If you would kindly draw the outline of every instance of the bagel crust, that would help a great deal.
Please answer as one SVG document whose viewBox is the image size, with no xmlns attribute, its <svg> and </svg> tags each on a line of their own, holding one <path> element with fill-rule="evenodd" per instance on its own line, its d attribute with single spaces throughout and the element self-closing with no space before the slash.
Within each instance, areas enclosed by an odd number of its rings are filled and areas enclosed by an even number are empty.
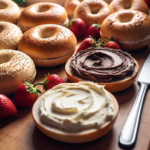
<svg viewBox="0 0 150 150">
<path fill-rule="evenodd" d="M 16 24 L 20 15 L 20 13 L 21 13 L 19 8 L 18 5 L 14 2 L 10 0 L 0 0 L 0 21 L 4 21 Z"/>
<path fill-rule="evenodd" d="M 0 22 L 0 50 L 3 49 L 13 49 L 17 48 L 19 40 L 20 40 L 22 36 L 22 32 L 19 27 L 11 23 L 7 22 Z"/>
<path fill-rule="evenodd" d="M 102 0 L 96 1 L 98 0 L 88 0 L 81 2 L 76 8 L 74 12 L 74 18 L 81 18 L 86 23 L 87 27 L 88 27 L 93 24 L 97 24 L 99 23 L 101 24 L 106 17 L 112 13 L 112 12 L 108 4 Z"/>
<path fill-rule="evenodd" d="M 30 57 L 23 53 L 15 50 L 0 50 L 0 87 L 0 93 L 6 95 L 10 95 L 15 93 L 19 85 L 20 86 L 23 82 L 23 81 L 28 80 L 31 82 L 33 82 L 36 75 L 36 69 L 34 63 Z"/>
<path fill-rule="evenodd" d="M 37 3 L 29 6 L 24 9 L 21 14 L 18 22 L 18 26 L 20 26 L 23 32 L 27 31 L 29 29 L 39 25 L 48 24 L 55 24 L 62 25 L 66 26 L 68 23 L 67 13 L 65 9 L 61 6 L 57 4 L 45 2 Z"/>
<path fill-rule="evenodd" d="M 114 12 L 120 11 L 123 10 L 137 10 L 143 12 L 147 14 L 149 13 L 149 9 L 147 5 L 144 0 L 113 0 L 110 4 L 110 6 Z"/>
<path fill-rule="evenodd" d="M 76 43 L 77 42 L 75 37 L 73 33 L 68 29 L 62 26 L 58 25 L 50 24 L 52 25 L 43 25 L 35 27 L 27 31 L 22 37 L 18 45 L 18 50 L 19 50 L 25 53 L 31 57 L 35 62 L 37 66 L 55 66 L 66 62 L 73 53 L 75 49 Z"/>
<path fill-rule="evenodd" d="M 115 41 L 119 44 L 122 49 L 127 51 L 136 50 L 141 48 L 149 44 L 150 40 L 150 20 L 149 16 L 142 12 L 137 11 L 133 10 L 128 10 L 124 11 L 120 11 L 112 14 L 106 18 L 103 22 L 101 26 L 101 30 L 100 35 L 101 33 L 101 38 L 106 41 L 112 37 L 113 37 Z"/>
</svg>

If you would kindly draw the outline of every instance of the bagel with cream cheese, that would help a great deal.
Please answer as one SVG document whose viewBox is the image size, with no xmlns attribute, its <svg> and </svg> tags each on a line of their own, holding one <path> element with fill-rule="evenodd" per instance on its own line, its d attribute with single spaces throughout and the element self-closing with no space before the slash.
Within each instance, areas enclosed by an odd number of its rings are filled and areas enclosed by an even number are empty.
<svg viewBox="0 0 150 150">
<path fill-rule="evenodd" d="M 81 18 L 86 23 L 87 27 L 88 27 L 93 24 L 97 24 L 99 23 L 101 24 L 106 17 L 112 13 L 112 11 L 108 4 L 102 0 L 96 1 L 98 0 L 84 0 L 86 1 L 82 1 L 76 8 L 74 12 L 74 18 Z"/>
<path fill-rule="evenodd" d="M 18 45 L 18 43 L 22 36 L 22 32 L 19 27 L 11 23 L 7 22 L 2 22 L 1 20 L 0 25 L 0 50 L 3 49 L 16 49 Z"/>
<path fill-rule="evenodd" d="M 113 0 L 110 4 L 110 6 L 114 12 L 120 11 L 123 10 L 137 10 L 143 12 L 147 14 L 149 13 L 149 9 L 147 5 L 144 0 Z"/>
<path fill-rule="evenodd" d="M 33 28 L 24 33 L 24 34 L 19 42 L 18 46 L 18 50 L 19 50 L 25 53 L 31 57 L 34 61 L 37 67 L 38 66 L 47 67 L 56 66 L 65 63 L 72 55 L 75 50 L 76 42 L 77 44 L 76 38 L 72 32 L 68 29 L 65 27 L 58 25 L 50 24 L 52 25 L 41 25 Z"/>
<path fill-rule="evenodd" d="M 131 86 L 134 82 L 138 73 L 139 67 L 138 62 L 127 53 L 120 50 L 115 49 L 103 48 L 90 48 L 76 53 L 72 58 L 70 58 L 66 64 L 65 69 L 67 75 L 69 80 L 72 82 L 87 81 L 92 81 L 97 83 L 101 85 L 105 85 L 105 87 L 108 91 L 112 92 L 116 92 L 121 91 Z"/>
<path fill-rule="evenodd" d="M 28 81 L 33 82 L 36 75 L 36 69 L 34 63 L 30 57 L 23 53 L 15 50 L 0 50 L 0 93 L 6 95 L 10 95 L 15 93 L 19 85 L 20 86 L 23 82 L 23 81 L 30 80 Z"/>
<path fill-rule="evenodd" d="M 18 25 L 22 30 L 24 32 L 31 28 L 32 28 L 39 25 L 48 24 L 56 24 L 60 25 L 67 26 L 68 22 L 67 13 L 65 9 L 61 6 L 57 4 L 53 3 L 43 2 L 44 3 L 40 2 L 42 3 L 37 3 L 29 6 L 24 9 L 21 14 L 19 18 Z"/>
<path fill-rule="evenodd" d="M 4 21 L 9 22 L 15 24 L 17 23 L 19 17 L 21 12 L 17 4 L 14 2 L 10 0 L 0 0 L 0 21 Z"/>
<path fill-rule="evenodd" d="M 149 16 L 142 12 L 137 11 L 133 10 L 126 10 L 122 11 L 116 12 L 108 16 L 103 22 L 101 26 L 101 30 L 100 33 L 101 37 L 104 41 L 108 41 L 112 36 L 114 39 L 119 45 L 123 50 L 127 51 L 136 50 L 141 48 L 149 44 L 150 40 L 150 20 Z"/>
<path fill-rule="evenodd" d="M 92 82 L 81 82 L 77 83 L 63 83 L 58 85 L 47 91 L 41 96 L 38 99 L 34 104 L 32 111 L 33 118 L 35 123 L 39 130 L 40 130 L 45 134 L 50 137 L 56 140 L 69 143 L 83 143 L 91 141 L 97 139 L 101 137 L 111 130 L 116 119 L 118 114 L 119 108 L 118 102 L 113 95 L 104 89 L 104 86 L 99 85 Z"/>
</svg>

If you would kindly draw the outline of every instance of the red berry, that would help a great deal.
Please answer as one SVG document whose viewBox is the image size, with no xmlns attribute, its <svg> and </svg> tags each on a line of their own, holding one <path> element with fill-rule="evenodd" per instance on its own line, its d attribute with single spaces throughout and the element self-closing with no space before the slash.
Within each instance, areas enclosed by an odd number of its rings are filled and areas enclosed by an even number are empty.
<svg viewBox="0 0 150 150">
<path fill-rule="evenodd" d="M 40 91 L 37 89 L 36 89 L 34 85 L 33 85 L 28 81 L 25 83 L 20 85 L 17 90 L 15 94 L 14 100 L 14 104 L 18 107 L 25 107 L 32 106 L 37 99 L 38 95 L 38 93 L 41 93 L 41 91 Z"/>
<path fill-rule="evenodd" d="M 94 24 L 90 26 L 87 31 L 85 35 L 85 38 L 87 38 L 91 36 L 93 38 L 97 40 L 100 38 L 100 33 L 101 25 L 99 24 Z"/>
<path fill-rule="evenodd" d="M 86 24 L 85 23 L 82 19 L 78 18 L 74 18 L 76 19 L 71 19 L 71 21 L 69 23 L 68 27 L 75 35 L 77 37 L 85 35 L 85 34 L 87 30 Z"/>
<path fill-rule="evenodd" d="M 150 7 L 150 0 L 144 0 L 149 7 Z"/>
<path fill-rule="evenodd" d="M 108 41 L 110 42 L 106 43 L 105 47 L 116 49 L 120 49 L 121 50 L 120 46 L 115 42 L 113 41 Z"/>
<path fill-rule="evenodd" d="M 45 90 L 48 90 L 61 83 L 65 83 L 65 82 L 61 77 L 56 74 L 51 74 L 53 75 L 50 75 L 44 79 L 43 86 Z"/>
<path fill-rule="evenodd" d="M 17 114 L 17 110 L 15 106 L 11 100 L 7 97 L 4 95 L 0 94 L 0 119 L 2 119 L 13 116 Z"/>
</svg>

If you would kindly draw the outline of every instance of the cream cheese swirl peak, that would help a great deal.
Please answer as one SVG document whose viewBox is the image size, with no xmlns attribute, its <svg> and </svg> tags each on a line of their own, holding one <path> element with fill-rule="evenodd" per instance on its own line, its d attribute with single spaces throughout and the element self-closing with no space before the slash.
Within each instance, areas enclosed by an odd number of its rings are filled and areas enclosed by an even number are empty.
<svg viewBox="0 0 150 150">
<path fill-rule="evenodd" d="M 92 81 L 97 82 L 107 82 L 116 81 L 120 79 L 123 79 L 124 77 L 132 75 L 133 71 L 134 73 L 135 65 L 136 65 L 134 60 L 131 56 L 131 55 L 127 53 L 120 50 L 115 49 L 103 48 L 91 48 L 84 50 L 77 53 L 76 54 L 71 60 L 70 66 L 71 68 L 72 73 L 83 79 Z"/>
<path fill-rule="evenodd" d="M 114 105 L 111 101 L 111 99 L 109 95 L 102 85 L 99 85 L 95 83 L 91 82 L 81 82 L 77 83 L 66 83 L 60 84 L 49 90 L 43 99 L 42 98 L 40 109 L 41 113 L 40 116 L 43 121 L 48 124 L 57 128 L 70 132 L 77 132 L 77 131 L 89 129 L 94 128 L 99 128 L 107 122 L 111 121 L 113 119 L 114 113 Z"/>
</svg>

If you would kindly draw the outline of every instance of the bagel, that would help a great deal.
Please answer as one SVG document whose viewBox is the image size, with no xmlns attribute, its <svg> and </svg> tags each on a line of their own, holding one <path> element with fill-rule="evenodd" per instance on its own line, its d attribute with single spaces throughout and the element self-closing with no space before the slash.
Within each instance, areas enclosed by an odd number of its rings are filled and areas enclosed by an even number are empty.
<svg viewBox="0 0 150 150">
<path fill-rule="evenodd" d="M 75 37 L 73 33 L 68 29 L 65 27 L 58 25 L 50 24 L 52 25 L 41 25 L 33 28 L 29 30 L 25 33 L 24 34 L 19 42 L 18 46 L 18 50 L 19 50 L 25 53 L 31 57 L 34 61 L 36 65 L 37 66 L 48 67 L 52 66 L 56 66 L 64 63 L 70 58 L 73 53 L 75 49 L 76 43 L 77 42 Z"/>
<path fill-rule="evenodd" d="M 110 4 L 110 6 L 114 12 L 120 11 L 123 10 L 137 10 L 143 12 L 147 14 L 149 13 L 149 9 L 147 5 L 144 0 L 113 0 Z"/>
<path fill-rule="evenodd" d="M 86 24 L 88 28 L 90 25 L 99 23 L 101 24 L 106 17 L 112 13 L 112 11 L 107 3 L 102 0 L 96 1 L 98 0 L 86 0 L 82 2 L 76 7 L 76 8 L 74 12 L 74 18 L 81 18 Z"/>
<path fill-rule="evenodd" d="M 67 13 L 65 9 L 61 6 L 57 4 L 51 3 L 46 3 L 42 2 L 44 3 L 37 3 L 29 6 L 24 9 L 21 14 L 19 18 L 18 25 L 22 30 L 24 32 L 31 28 L 32 28 L 39 25 L 48 24 L 56 24 L 60 25 L 67 26 L 68 22 Z"/>
<path fill-rule="evenodd" d="M 103 86 L 98 85 L 91 82 L 81 82 L 77 83 L 66 83 L 60 84 L 49 90 L 42 95 L 38 99 L 34 104 L 32 111 L 33 118 L 35 123 L 39 130 L 40 130 L 45 134 L 50 137 L 56 140 L 69 143 L 83 143 L 91 141 L 99 138 L 107 133 L 113 126 L 116 120 L 118 113 L 119 109 L 118 102 L 112 94 L 105 90 Z"/>
<path fill-rule="evenodd" d="M 9 22 L 15 24 L 17 24 L 17 22 L 21 12 L 20 11 L 20 10 L 17 4 L 14 2 L 10 0 L 0 0 L 0 21 L 4 21 Z"/>
<path fill-rule="evenodd" d="M 22 32 L 19 27 L 11 23 L 7 22 L 0 22 L 0 50 L 3 49 L 13 49 L 17 48 L 19 40 L 20 40 L 22 36 Z"/>
<path fill-rule="evenodd" d="M 126 51 L 136 50 L 141 48 L 149 44 L 150 40 L 150 20 L 149 16 L 142 12 L 137 11 L 133 10 L 128 10 L 124 11 L 120 11 L 112 14 L 106 18 L 103 22 L 101 26 L 101 30 L 100 32 L 101 38 L 105 41 L 109 40 L 112 36 L 113 37 L 115 41 L 119 44 L 122 49 Z"/>
<path fill-rule="evenodd" d="M 132 58 L 129 54 L 120 50 L 105 48 L 88 48 L 90 49 L 80 51 L 73 56 L 73 58 L 69 59 L 67 63 L 66 62 L 65 70 L 69 80 L 72 82 L 87 81 L 92 81 L 97 83 L 101 85 L 105 85 L 106 90 L 110 91 L 111 92 L 116 92 L 124 90 L 131 86 L 134 82 L 137 76 L 139 68 L 138 62 Z"/>
<path fill-rule="evenodd" d="M 19 86 L 24 82 L 22 81 L 28 80 L 31 82 L 33 82 L 36 75 L 36 69 L 34 63 L 31 59 L 30 57 L 23 53 L 15 50 L 0 50 L 0 93 L 6 95 L 10 95 L 15 93 L 18 87 Z"/>
</svg>

